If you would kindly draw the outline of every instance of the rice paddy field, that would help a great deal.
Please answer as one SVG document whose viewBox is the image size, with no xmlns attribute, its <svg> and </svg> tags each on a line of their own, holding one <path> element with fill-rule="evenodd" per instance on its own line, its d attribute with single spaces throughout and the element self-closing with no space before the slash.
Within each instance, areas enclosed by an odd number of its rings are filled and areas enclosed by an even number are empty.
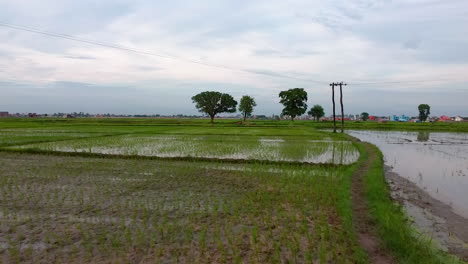
<svg viewBox="0 0 468 264">
<path fill-rule="evenodd" d="M 359 242 L 354 228 L 351 195 L 352 176 L 363 161 L 362 148 L 345 135 L 319 131 L 309 126 L 267 122 L 245 125 L 229 120 L 212 125 L 203 120 L 78 119 L 72 120 L 37 119 L 4 119 L 0 124 L 0 263 L 369 263 L 369 258 Z"/>
</svg>

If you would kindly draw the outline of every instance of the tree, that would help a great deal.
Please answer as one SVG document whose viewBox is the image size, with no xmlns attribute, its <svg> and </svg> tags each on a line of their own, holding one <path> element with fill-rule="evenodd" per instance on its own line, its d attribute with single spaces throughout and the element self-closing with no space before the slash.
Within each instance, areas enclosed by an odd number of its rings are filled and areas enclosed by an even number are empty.
<svg viewBox="0 0 468 264">
<path fill-rule="evenodd" d="M 362 120 L 367 121 L 369 118 L 369 113 L 365 112 L 361 113 L 361 116 Z"/>
<path fill-rule="evenodd" d="M 310 115 L 317 121 L 319 121 L 319 119 L 325 115 L 323 107 L 319 105 L 314 105 L 310 110 L 308 113 Z"/>
<path fill-rule="evenodd" d="M 217 114 L 225 112 L 232 113 L 236 112 L 237 103 L 231 95 L 213 91 L 206 91 L 196 95 L 192 97 L 193 103 L 195 103 L 197 108 L 200 112 L 205 113 L 209 115 L 211 119 L 211 123 L 213 124 L 214 118 Z"/>
<path fill-rule="evenodd" d="M 282 115 L 286 116 L 290 116 L 292 121 L 294 121 L 295 116 L 299 116 L 305 113 L 307 109 L 307 103 L 306 105 L 307 97 L 307 92 L 302 88 L 295 88 L 280 92 L 279 97 L 281 98 L 280 103 L 284 105 L 284 109 L 282 111 Z"/>
<path fill-rule="evenodd" d="M 426 121 L 430 114 L 430 106 L 427 104 L 421 104 L 418 106 L 419 114 L 419 118 L 421 122 L 422 122 Z"/>
<path fill-rule="evenodd" d="M 253 111 L 253 109 L 256 105 L 255 99 L 249 96 L 246 95 L 241 98 L 238 110 L 241 112 L 243 116 L 243 120 L 245 121 L 247 117 L 251 115 Z"/>
</svg>

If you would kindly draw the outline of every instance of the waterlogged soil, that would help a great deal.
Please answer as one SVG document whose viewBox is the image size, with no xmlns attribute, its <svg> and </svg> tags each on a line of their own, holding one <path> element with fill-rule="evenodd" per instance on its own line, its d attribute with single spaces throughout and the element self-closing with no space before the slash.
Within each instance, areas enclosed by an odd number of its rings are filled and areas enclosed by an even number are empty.
<svg viewBox="0 0 468 264">
<path fill-rule="evenodd" d="M 413 220 L 416 227 L 425 234 L 435 240 L 440 247 L 466 260 L 468 259 L 468 193 L 468 138 L 468 134 L 458 133 L 401 132 L 363 131 L 348 131 L 351 135 L 365 141 L 371 142 L 380 148 L 384 155 L 386 170 L 386 177 L 392 189 L 392 197 L 403 204 L 407 213 Z"/>
<path fill-rule="evenodd" d="M 78 140 L 73 140 L 62 142 L 32 144 L 13 147 L 15 149 L 37 149 L 47 151 L 72 152 L 117 155 L 144 156 L 166 158 L 198 158 L 228 160 L 250 160 L 332 164 L 350 164 L 356 162 L 359 156 L 357 149 L 350 142 L 327 139 L 319 140 L 311 140 L 307 137 L 267 137 L 212 135 L 202 136 L 159 135 L 127 135 L 96 139 Z"/>
<path fill-rule="evenodd" d="M 227 164 L 223 163 L 133 159 L 134 160 L 75 157 L 0 152 L 0 263 L 357 263 L 359 259 L 355 254 L 359 246 L 342 224 L 339 215 L 340 184 L 351 170 L 337 167 L 246 164 Z"/>
</svg>

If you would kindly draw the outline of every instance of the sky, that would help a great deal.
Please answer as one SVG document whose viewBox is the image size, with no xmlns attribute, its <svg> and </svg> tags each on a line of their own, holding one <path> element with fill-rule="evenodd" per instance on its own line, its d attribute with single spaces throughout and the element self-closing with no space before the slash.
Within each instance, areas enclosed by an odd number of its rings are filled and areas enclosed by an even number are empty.
<svg viewBox="0 0 468 264">
<path fill-rule="evenodd" d="M 254 97 L 257 103 L 254 114 L 279 114 L 282 108 L 278 95 L 280 91 L 298 87 L 307 90 L 309 107 L 318 104 L 323 105 L 327 116 L 332 112 L 330 83 L 343 81 L 349 84 L 343 88 L 345 113 L 350 114 L 368 112 L 372 115 L 408 114 L 417 116 L 417 106 L 422 103 L 430 104 L 433 115 L 468 115 L 468 0 L 294 0 L 290 1 L 262 0 L 197 0 L 152 1 L 148 0 L 0 0 L 0 22 L 53 33 L 66 34 L 79 39 L 108 44 L 145 52 L 151 55 L 59 38 L 0 26 L 0 111 L 49 113 L 60 112 L 75 112 L 133 114 L 198 114 L 190 97 L 202 91 L 218 91 L 231 94 L 238 101 L 244 94 Z"/>
</svg>

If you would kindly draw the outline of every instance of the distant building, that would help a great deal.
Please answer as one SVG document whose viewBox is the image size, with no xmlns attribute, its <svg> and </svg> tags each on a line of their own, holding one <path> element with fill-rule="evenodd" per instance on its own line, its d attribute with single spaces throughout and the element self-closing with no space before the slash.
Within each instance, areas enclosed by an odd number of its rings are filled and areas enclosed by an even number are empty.
<svg viewBox="0 0 468 264">
<path fill-rule="evenodd" d="M 390 121 L 405 122 L 406 122 L 410 121 L 410 117 L 403 114 L 404 115 L 399 116 L 395 115 L 390 116 Z"/>
<path fill-rule="evenodd" d="M 38 117 L 36 113 L 28 113 L 28 117 L 33 118 L 34 118 Z"/>
<path fill-rule="evenodd" d="M 458 116 L 454 118 L 454 121 L 457 122 L 463 122 L 464 120 L 464 118 L 460 116 Z"/>
<path fill-rule="evenodd" d="M 448 116 L 444 115 L 440 116 L 440 117 L 438 121 L 443 122 L 449 122 L 453 120 Z"/>
<path fill-rule="evenodd" d="M 7 112 L 0 112 L 0 118 L 9 117 L 9 113 Z"/>
</svg>

